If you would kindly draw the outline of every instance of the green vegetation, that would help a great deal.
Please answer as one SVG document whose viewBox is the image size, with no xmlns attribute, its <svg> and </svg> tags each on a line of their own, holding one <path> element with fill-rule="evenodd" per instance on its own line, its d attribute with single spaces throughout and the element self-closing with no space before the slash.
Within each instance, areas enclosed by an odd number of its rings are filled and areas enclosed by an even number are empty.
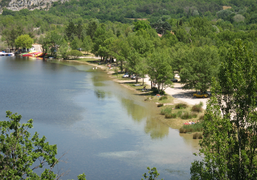
<svg viewBox="0 0 257 180">
<path fill-rule="evenodd" d="M 174 75 L 174 71 L 178 72 L 185 89 L 195 89 L 204 92 L 212 86 L 212 96 L 201 125 L 204 131 L 204 135 L 194 134 L 195 138 L 203 137 L 200 153 L 205 156 L 203 160 L 194 162 L 191 169 L 192 179 L 253 179 L 257 176 L 256 163 L 256 115 L 255 111 L 256 105 L 257 79 L 256 75 L 257 55 L 257 6 L 255 0 L 237 0 L 211 1 L 203 0 L 197 1 L 189 0 L 157 1 L 152 0 L 146 1 L 134 0 L 128 1 L 98 0 L 92 1 L 76 0 L 63 3 L 55 1 L 49 11 L 42 11 L 38 10 L 30 11 L 26 9 L 16 12 L 5 9 L 0 17 L 0 30 L 2 43 L 0 49 L 22 47 L 27 40 L 19 40 L 25 33 L 36 42 L 42 44 L 43 50 L 53 57 L 59 57 L 65 59 L 69 59 L 69 52 L 74 52 L 79 48 L 100 57 L 100 64 L 114 64 L 120 71 L 115 70 L 117 76 L 124 72 L 130 72 L 137 76 L 144 77 L 147 73 L 154 85 L 149 95 L 164 94 L 166 88 L 172 85 L 171 79 Z M 196 105 L 191 108 L 180 104 L 172 110 L 161 110 L 166 118 L 176 118 L 187 119 L 196 118 L 202 110 L 202 104 Z M 161 107 L 168 99 L 160 98 L 157 106 L 163 108 L 171 107 Z M 0 1 L 1 5 L 6 5 L 6 1 Z M 140 17 L 146 20 L 138 21 Z M 193 128 L 192 124 L 188 128 Z"/>
<path fill-rule="evenodd" d="M 191 110 L 191 111 L 200 113 L 201 112 L 204 110 L 202 108 L 203 104 L 201 101 L 198 105 L 194 105 Z"/>
<path fill-rule="evenodd" d="M 180 128 L 179 131 L 181 133 L 196 132 L 202 132 L 203 130 L 203 123 L 201 122 L 196 122 L 198 123 L 187 125 L 182 125 L 184 126 Z"/>
<path fill-rule="evenodd" d="M 31 36 L 28 35 L 22 35 L 18 37 L 17 38 L 15 41 L 15 45 L 16 47 L 27 48 L 31 48 L 33 43 L 33 39 L 29 37 Z"/>
<path fill-rule="evenodd" d="M 184 103 L 179 103 L 175 105 L 175 109 L 184 109 L 188 107 L 188 105 Z"/>
<path fill-rule="evenodd" d="M 1 179 L 53 179 L 60 178 L 61 175 L 56 174 L 51 170 L 57 165 L 59 161 L 56 157 L 57 153 L 57 145 L 50 145 L 46 141 L 46 137 L 39 138 L 39 135 L 36 131 L 32 138 L 29 129 L 33 128 L 33 121 L 31 118 L 27 123 L 21 124 L 20 123 L 22 116 L 15 113 L 14 115 L 11 111 L 6 111 L 6 117 L 9 118 L 9 121 L 0 121 L 1 138 L 0 143 L 0 175 Z M 44 171 L 39 175 L 32 170 L 38 169 L 39 168 L 44 168 Z M 81 180 L 85 180 L 85 174 L 82 174 L 77 177 Z"/>
<path fill-rule="evenodd" d="M 256 178 L 257 174 L 256 147 L 256 121 L 257 117 L 256 108 L 257 77 L 256 68 L 256 57 L 253 56 L 253 51 L 248 44 L 244 44 L 241 40 L 236 40 L 229 50 L 220 67 L 219 78 L 213 79 L 212 90 L 213 94 L 207 107 L 203 123 L 203 139 L 200 144 L 201 148 L 199 155 L 203 155 L 203 159 L 199 161 L 193 161 L 191 169 L 191 179 L 249 179 Z"/>
</svg>

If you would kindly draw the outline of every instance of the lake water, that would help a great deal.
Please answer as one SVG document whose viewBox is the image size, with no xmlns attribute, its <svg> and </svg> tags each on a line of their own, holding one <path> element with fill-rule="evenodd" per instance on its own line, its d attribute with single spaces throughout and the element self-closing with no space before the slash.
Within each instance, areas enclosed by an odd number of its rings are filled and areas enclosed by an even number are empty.
<svg viewBox="0 0 257 180">
<path fill-rule="evenodd" d="M 88 180 L 114 180 L 118 179 L 127 180 L 136 180 L 141 179 L 143 173 L 147 172 L 146 166 L 157 167 L 160 174 L 159 178 L 170 179 L 189 179 L 191 162 L 196 158 L 192 154 L 198 150 L 198 140 L 193 140 L 191 136 L 180 135 L 177 129 L 170 128 L 159 122 L 155 111 L 152 104 L 144 102 L 143 98 L 128 90 L 110 79 L 106 73 L 99 70 L 93 70 L 91 66 L 72 63 L 48 62 L 36 59 L 7 57 L 0 57 L 0 119 L 5 120 L 5 111 L 8 110 L 22 115 L 22 123 L 32 118 L 34 121 L 34 127 L 31 132 L 37 131 L 40 137 L 44 135 L 51 144 L 57 144 L 59 157 L 65 154 L 55 171 L 59 171 L 66 174 L 62 179 L 76 179 L 77 175 L 85 173 Z"/>
</svg>

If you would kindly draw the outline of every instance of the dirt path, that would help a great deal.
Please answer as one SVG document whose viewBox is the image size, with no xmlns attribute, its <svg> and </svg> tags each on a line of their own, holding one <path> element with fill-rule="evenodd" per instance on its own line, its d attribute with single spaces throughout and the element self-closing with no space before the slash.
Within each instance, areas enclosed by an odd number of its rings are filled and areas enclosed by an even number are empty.
<svg viewBox="0 0 257 180">
<path fill-rule="evenodd" d="M 185 102 L 191 105 L 199 104 L 201 101 L 203 104 L 203 108 L 206 109 L 206 104 L 209 99 L 210 98 L 197 98 L 193 97 L 193 92 L 194 94 L 195 90 L 186 90 L 182 89 L 182 87 L 183 85 L 179 83 L 173 83 L 173 87 L 165 89 L 166 94 L 172 96 L 178 100 Z M 148 76 L 146 79 L 145 77 L 145 83 L 148 83 L 146 84 L 151 85 L 151 81 L 150 83 L 149 78 Z"/>
</svg>

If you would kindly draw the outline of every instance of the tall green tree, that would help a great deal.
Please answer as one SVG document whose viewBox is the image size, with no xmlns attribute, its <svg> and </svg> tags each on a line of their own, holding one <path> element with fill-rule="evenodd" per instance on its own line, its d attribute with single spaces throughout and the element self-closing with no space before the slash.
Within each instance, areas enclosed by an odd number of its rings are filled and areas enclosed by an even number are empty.
<svg viewBox="0 0 257 180">
<path fill-rule="evenodd" d="M 34 41 L 31 37 L 30 39 L 30 36 L 25 34 L 26 35 L 22 35 L 18 37 L 15 41 L 15 46 L 18 47 L 27 48 L 31 48 L 33 43 L 34 43 Z"/>
<path fill-rule="evenodd" d="M 200 155 L 203 155 L 203 160 L 192 163 L 191 171 L 192 179 L 227 179 L 231 180 L 248 179 L 257 179 L 257 162 L 256 157 L 257 143 L 257 135 L 256 137 L 257 128 L 256 124 L 257 120 L 256 106 L 257 84 L 256 59 L 255 60 L 251 50 L 244 44 L 240 40 L 236 40 L 233 47 L 229 49 L 228 53 L 225 59 L 221 64 L 220 69 L 219 78 L 213 80 L 212 89 L 213 96 L 211 98 L 207 107 L 203 123 L 204 135 L 201 144 Z"/>
<path fill-rule="evenodd" d="M 170 58 L 169 53 L 166 49 L 162 50 L 163 49 L 158 49 L 152 53 L 147 59 L 148 69 L 148 74 L 150 77 L 151 81 L 157 83 L 158 91 L 163 90 L 167 87 L 172 84 L 171 80 L 173 77 L 173 73 L 172 68 L 170 64 Z"/>
<path fill-rule="evenodd" d="M 180 77 L 185 89 L 194 89 L 199 90 L 202 92 L 206 91 L 210 86 L 212 77 L 216 77 L 218 73 L 219 65 L 219 57 L 217 49 L 214 47 L 205 46 L 203 47 L 195 47 L 191 49 L 188 53 L 186 57 L 186 62 L 185 62 L 183 67 L 180 72 Z"/>
<path fill-rule="evenodd" d="M 46 142 L 46 137 L 39 138 L 39 135 L 36 131 L 32 138 L 29 131 L 33 126 L 33 120 L 31 119 L 27 121 L 27 123 L 20 124 L 22 116 L 15 113 L 14 114 L 10 111 L 6 111 L 6 117 L 10 119 L 6 121 L 0 121 L 0 173 L 0 179 L 17 179 L 21 180 L 26 179 L 46 179 L 51 180 L 58 179 L 63 175 L 59 174 L 55 174 L 52 169 L 57 165 L 59 161 L 56 157 L 57 153 L 57 145 L 49 145 L 49 142 Z M 86 180 L 84 172 L 78 176 L 78 180 Z M 45 168 L 41 174 L 34 172 L 34 170 L 39 169 Z"/>
</svg>

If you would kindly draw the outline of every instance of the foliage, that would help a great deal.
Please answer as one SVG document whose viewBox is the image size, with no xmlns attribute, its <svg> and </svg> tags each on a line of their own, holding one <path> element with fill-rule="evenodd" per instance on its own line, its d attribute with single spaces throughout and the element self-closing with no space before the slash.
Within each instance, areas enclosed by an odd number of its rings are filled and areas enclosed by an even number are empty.
<svg viewBox="0 0 257 180">
<path fill-rule="evenodd" d="M 62 42 L 58 52 L 59 52 L 62 58 L 64 59 L 68 59 L 69 49 L 70 49 L 68 44 L 63 38 L 63 42 Z"/>
<path fill-rule="evenodd" d="M 203 111 L 202 107 L 203 105 L 203 103 L 201 102 L 198 104 L 193 106 L 191 110 L 191 111 L 195 112 L 199 112 L 198 113 Z"/>
<path fill-rule="evenodd" d="M 149 21 L 145 21 L 141 20 L 142 21 L 138 21 L 134 22 L 134 27 L 133 31 L 144 30 L 151 29 L 150 22 Z"/>
<path fill-rule="evenodd" d="M 172 107 L 167 107 L 161 110 L 161 115 L 163 115 L 168 114 L 172 112 Z"/>
<path fill-rule="evenodd" d="M 29 35 L 20 35 L 15 41 L 15 46 L 18 47 L 27 48 L 31 48 L 34 41 L 33 40 Z"/>
<path fill-rule="evenodd" d="M 158 88 L 158 92 L 160 93 L 160 90 L 163 90 L 173 83 L 171 81 L 171 80 L 173 77 L 172 67 L 170 66 L 169 61 L 169 55 L 168 51 L 159 49 L 155 51 L 148 57 L 147 61 L 148 63 L 148 70 L 149 68 L 148 74 L 150 77 L 151 81 L 155 82 L 156 83 Z"/>
<path fill-rule="evenodd" d="M 188 107 L 188 105 L 184 103 L 179 103 L 175 105 L 175 109 L 184 109 Z"/>
<path fill-rule="evenodd" d="M 193 139 L 202 139 L 202 134 L 200 133 L 194 133 L 193 135 Z"/>
<path fill-rule="evenodd" d="M 219 64 L 219 56 L 216 48 L 207 46 L 202 46 L 204 47 L 196 47 L 189 51 L 189 52 L 186 58 L 187 58 L 183 68 L 180 73 L 181 83 L 182 83 L 186 84 L 182 88 L 189 89 L 197 89 L 201 91 L 201 92 L 205 92 L 210 86 L 212 77 L 213 77 L 217 76 Z"/>
<path fill-rule="evenodd" d="M 28 130 L 33 128 L 33 121 L 31 118 L 27 123 L 21 124 L 20 123 L 22 116 L 17 114 L 18 113 L 13 114 L 8 110 L 5 115 L 11 120 L 7 121 L 0 121 L 1 136 L 0 147 L 1 151 L 0 158 L 0 176 L 2 180 L 6 178 L 11 179 L 24 179 L 28 178 L 37 179 L 55 179 L 58 175 L 52 172 L 53 167 L 58 163 L 58 159 L 56 159 L 57 149 L 57 145 L 50 145 L 46 141 L 46 137 L 39 138 L 37 131 L 32 137 Z M 51 169 L 45 169 L 41 175 L 41 177 L 32 171 L 38 168 L 43 168 L 44 165 L 48 165 Z"/>
<path fill-rule="evenodd" d="M 77 50 L 72 50 L 68 52 L 68 56 L 74 59 L 78 58 L 79 57 L 84 55 L 79 51 Z"/>
<path fill-rule="evenodd" d="M 257 172 L 256 168 L 257 164 L 256 157 L 256 133 L 257 129 L 256 124 L 257 117 L 256 108 L 256 95 L 257 89 L 256 78 L 256 61 L 253 57 L 253 53 L 246 44 L 243 44 L 241 40 L 236 40 L 233 47 L 229 48 L 229 52 L 220 67 L 219 79 L 213 81 L 212 89 L 213 95 L 208 104 L 203 123 L 204 134 L 203 135 L 203 140 L 200 144 L 201 147 L 199 155 L 203 155 L 203 159 L 200 161 L 193 161 L 191 169 L 191 179 L 255 179 L 257 176 Z"/>
<path fill-rule="evenodd" d="M 182 125 L 184 126 L 180 128 L 179 131 L 180 133 L 195 132 L 202 132 L 204 130 L 203 127 L 203 123 L 201 122 L 196 122 L 198 123 L 187 125 Z"/>
<path fill-rule="evenodd" d="M 187 112 L 183 112 L 180 117 L 182 119 L 190 119 L 198 117 L 197 116 L 197 114 L 195 113 Z"/>
<path fill-rule="evenodd" d="M 147 176 L 147 173 L 144 173 L 143 175 L 144 179 L 149 180 L 156 180 L 160 174 L 158 173 L 157 168 L 153 167 L 154 168 L 147 167 L 147 170 L 150 170 L 148 172 L 149 176 Z M 140 179 L 143 180 L 143 178 Z"/>
</svg>

